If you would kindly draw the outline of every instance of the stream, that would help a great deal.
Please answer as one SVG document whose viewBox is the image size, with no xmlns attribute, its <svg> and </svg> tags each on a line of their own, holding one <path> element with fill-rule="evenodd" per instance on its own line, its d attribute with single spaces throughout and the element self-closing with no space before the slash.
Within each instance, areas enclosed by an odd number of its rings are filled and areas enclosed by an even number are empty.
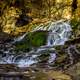
<svg viewBox="0 0 80 80">
<path fill-rule="evenodd" d="M 28 52 L 19 51 L 19 54 L 17 51 L 17 54 L 14 50 L 15 45 L 13 44 L 23 41 L 25 38 L 27 34 L 28 36 L 28 33 L 26 33 L 19 37 L 15 38 L 14 39 L 12 42 L 6 44 L 6 49 L 0 49 L 0 54 L 1 52 L 0 57 L 0 64 L 14 64 L 18 66 L 19 67 L 27 67 L 39 65 L 39 64 L 44 63 L 46 67 L 47 66 L 48 66 L 52 64 L 53 64 L 57 56 L 57 54 L 56 56 L 57 52 L 55 48 L 53 47 L 59 45 L 64 45 L 67 40 L 68 42 L 69 37 L 70 39 L 72 28 L 71 30 L 70 22 L 68 21 L 62 20 L 58 20 L 60 21 L 53 22 L 49 22 L 47 26 L 43 27 L 45 26 L 43 25 L 38 26 L 31 31 L 31 33 L 34 33 L 36 31 L 48 31 L 48 34 L 47 39 L 45 45 L 42 45 L 36 48 L 35 49 L 33 45 L 32 49 Z M 46 55 L 46 59 L 45 57 Z M 46 61 L 47 59 L 47 63 Z"/>
</svg>

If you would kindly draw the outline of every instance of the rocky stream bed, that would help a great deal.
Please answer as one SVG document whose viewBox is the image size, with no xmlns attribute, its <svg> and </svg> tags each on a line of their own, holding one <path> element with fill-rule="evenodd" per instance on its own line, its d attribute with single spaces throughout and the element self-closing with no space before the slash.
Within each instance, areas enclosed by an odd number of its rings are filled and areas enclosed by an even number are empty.
<svg viewBox="0 0 80 80">
<path fill-rule="evenodd" d="M 80 38 L 72 39 L 71 38 L 72 33 L 72 29 L 69 21 L 63 20 L 59 20 L 61 21 L 52 22 L 50 21 L 46 26 L 44 25 L 40 25 L 36 27 L 29 32 L 25 33 L 22 35 L 17 37 L 13 37 L 6 33 L 2 32 L 0 34 L 0 80 L 80 80 L 80 67 L 79 69 L 80 63 L 79 61 L 80 57 L 80 47 L 79 42 Z"/>
</svg>

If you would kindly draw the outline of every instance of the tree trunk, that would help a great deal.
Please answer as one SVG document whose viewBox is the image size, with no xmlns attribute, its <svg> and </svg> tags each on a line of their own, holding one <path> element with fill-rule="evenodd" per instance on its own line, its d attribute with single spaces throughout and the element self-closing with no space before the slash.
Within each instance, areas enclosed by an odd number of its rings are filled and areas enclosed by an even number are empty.
<svg viewBox="0 0 80 80">
<path fill-rule="evenodd" d="M 72 15 L 74 13 L 77 8 L 77 0 L 73 0 L 72 5 Z"/>
</svg>

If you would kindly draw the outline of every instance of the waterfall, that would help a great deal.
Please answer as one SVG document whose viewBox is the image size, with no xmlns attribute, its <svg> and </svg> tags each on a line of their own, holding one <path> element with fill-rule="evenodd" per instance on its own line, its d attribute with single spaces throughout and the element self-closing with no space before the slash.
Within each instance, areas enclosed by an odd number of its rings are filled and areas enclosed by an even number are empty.
<svg viewBox="0 0 80 80">
<path fill-rule="evenodd" d="M 72 29 L 71 28 L 70 24 L 68 22 L 58 21 L 59 22 L 55 22 L 53 25 L 53 21 L 51 24 L 48 30 L 50 31 L 47 42 L 47 45 L 50 46 L 60 45 L 64 45 L 65 41 L 67 41 L 69 38 L 71 34 Z"/>
<path fill-rule="evenodd" d="M 32 32 L 40 30 L 47 31 L 49 31 L 47 38 L 47 40 L 46 45 L 38 47 L 35 51 L 34 47 L 30 52 L 26 53 L 25 53 L 21 51 L 22 54 L 20 54 L 16 56 L 13 54 L 6 53 L 6 56 L 5 57 L 1 57 L 0 55 L 1 59 L 0 63 L 3 64 L 1 63 L 6 64 L 4 63 L 12 64 L 10 63 L 15 64 L 20 67 L 28 67 L 34 64 L 36 64 L 41 61 L 39 58 L 41 56 L 46 55 L 46 54 L 48 52 L 50 53 L 48 54 L 47 55 L 49 55 L 48 64 L 52 63 L 53 61 L 53 64 L 57 56 L 56 55 L 57 52 L 56 51 L 54 47 L 54 46 L 59 45 L 64 45 L 65 41 L 67 41 L 71 35 L 71 31 L 72 31 L 71 27 L 69 23 L 69 21 L 61 20 L 60 21 L 52 22 L 50 21 L 46 26 L 42 24 L 39 26 L 38 26 L 31 31 Z M 16 37 L 12 43 L 18 42 L 24 39 L 28 33 L 25 33 L 25 34 L 17 38 Z M 13 53 L 15 53 L 14 51 Z"/>
</svg>

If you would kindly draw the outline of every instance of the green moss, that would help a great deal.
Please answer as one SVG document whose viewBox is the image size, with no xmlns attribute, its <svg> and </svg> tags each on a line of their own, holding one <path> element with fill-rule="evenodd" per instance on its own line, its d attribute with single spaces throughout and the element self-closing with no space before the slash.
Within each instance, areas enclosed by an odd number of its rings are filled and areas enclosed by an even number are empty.
<svg viewBox="0 0 80 80">
<path fill-rule="evenodd" d="M 27 44 L 19 45 L 20 44 L 16 45 L 15 51 L 16 49 L 16 51 L 20 51 L 29 52 L 31 48 L 32 47 L 25 45 Z"/>
<path fill-rule="evenodd" d="M 80 19 L 79 19 L 75 17 L 71 20 L 71 24 L 73 31 L 72 29 L 73 35 L 72 33 L 72 38 L 78 37 L 80 35 L 79 31 L 80 33 Z"/>
<path fill-rule="evenodd" d="M 47 40 L 47 36 L 48 32 L 46 31 L 37 31 L 33 33 L 31 33 L 30 38 L 30 39 L 32 46 L 37 47 L 44 45 L 45 45 Z"/>
<path fill-rule="evenodd" d="M 29 39 L 28 38 L 27 36 L 25 39 L 25 40 L 18 42 L 15 44 L 15 51 L 18 51 L 16 52 L 20 51 L 29 52 L 31 49 L 31 44 Z"/>
<path fill-rule="evenodd" d="M 73 30 L 78 29 L 79 24 L 80 26 L 80 21 L 78 19 L 74 18 L 71 20 L 71 23 Z"/>
</svg>

